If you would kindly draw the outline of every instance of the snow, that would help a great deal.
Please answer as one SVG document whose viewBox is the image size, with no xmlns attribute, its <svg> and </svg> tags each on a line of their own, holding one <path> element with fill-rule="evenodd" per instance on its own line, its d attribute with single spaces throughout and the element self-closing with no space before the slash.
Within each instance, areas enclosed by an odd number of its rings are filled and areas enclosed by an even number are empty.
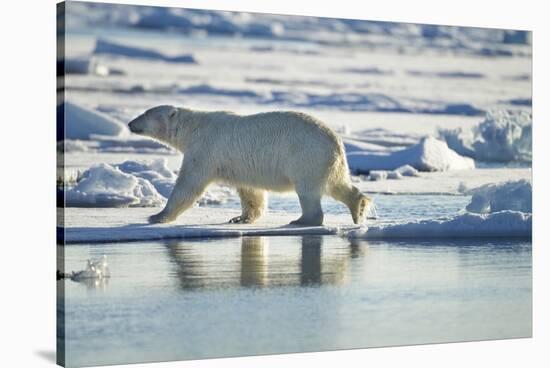
<svg viewBox="0 0 550 368">
<path fill-rule="evenodd" d="M 94 54 L 105 54 L 135 58 L 154 60 L 177 63 L 184 63 L 193 64 L 197 63 L 193 56 L 188 54 L 175 56 L 168 56 L 152 50 L 118 44 L 102 39 L 98 39 L 94 50 Z"/>
<path fill-rule="evenodd" d="M 465 209 L 471 212 L 482 213 L 491 213 L 505 210 L 522 211 L 520 212 L 532 213 L 532 183 L 525 179 L 517 181 L 509 181 L 497 184 L 487 184 L 466 192 L 472 195 L 471 201 Z"/>
<path fill-rule="evenodd" d="M 69 101 L 65 101 L 64 105 L 65 127 L 65 139 L 86 140 L 92 139 L 94 135 L 119 136 L 128 134 L 128 129 L 125 124 L 120 123 L 107 115 L 99 112 L 79 105 Z"/>
<path fill-rule="evenodd" d="M 471 158 L 463 157 L 459 155 L 448 147 L 445 142 L 438 140 L 433 137 L 425 137 L 417 144 L 402 150 L 385 154 L 357 152 L 347 154 L 348 165 L 353 172 L 358 173 L 367 173 L 373 170 L 393 170 L 404 165 L 409 165 L 418 170 L 423 171 L 436 171 L 459 170 L 470 169 L 475 167 L 474 162 Z"/>
<path fill-rule="evenodd" d="M 521 212 L 513 211 L 501 211 L 496 213 L 486 214 L 480 214 L 464 213 L 451 218 L 427 220 L 384 226 L 376 226 L 350 231 L 344 234 L 351 238 L 381 239 L 402 238 L 413 238 L 417 239 L 438 238 L 469 238 L 492 237 L 501 237 L 505 238 L 520 237 L 530 238 L 532 229 L 532 215 Z"/>
<path fill-rule="evenodd" d="M 525 111 L 514 111 L 500 110 L 497 112 L 488 113 L 483 121 L 476 127 L 469 129 L 458 128 L 450 130 L 440 129 L 440 136 L 445 139 L 450 147 L 459 153 L 482 161 L 494 161 L 498 162 L 521 161 L 525 161 L 530 162 L 532 155 L 532 117 L 530 113 Z M 511 100 L 513 104 L 515 100 Z"/>
</svg>

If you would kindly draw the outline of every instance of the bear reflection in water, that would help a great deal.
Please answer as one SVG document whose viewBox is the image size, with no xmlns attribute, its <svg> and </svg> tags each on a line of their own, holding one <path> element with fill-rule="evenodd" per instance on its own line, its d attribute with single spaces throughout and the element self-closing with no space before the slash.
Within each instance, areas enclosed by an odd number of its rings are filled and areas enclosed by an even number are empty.
<svg viewBox="0 0 550 368">
<path fill-rule="evenodd" d="M 347 269 L 351 258 L 357 258 L 366 247 L 366 243 L 360 245 L 353 242 L 346 247 L 323 247 L 323 236 L 303 236 L 298 238 L 288 238 L 288 243 L 270 248 L 269 237 L 242 237 L 240 250 L 236 247 L 219 247 L 219 242 L 197 241 L 171 241 L 166 244 L 170 260 L 174 266 L 174 275 L 182 289 L 212 289 L 242 287 L 253 287 L 316 286 L 323 284 L 341 284 L 346 281 Z M 296 240 L 302 243 L 297 247 Z"/>
</svg>

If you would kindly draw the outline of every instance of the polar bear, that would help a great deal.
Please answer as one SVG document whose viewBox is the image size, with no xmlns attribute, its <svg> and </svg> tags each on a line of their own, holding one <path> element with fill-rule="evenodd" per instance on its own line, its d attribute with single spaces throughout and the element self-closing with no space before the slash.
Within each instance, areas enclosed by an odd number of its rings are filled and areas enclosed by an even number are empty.
<svg viewBox="0 0 550 368">
<path fill-rule="evenodd" d="M 241 200 L 242 214 L 230 220 L 231 223 L 252 223 L 260 217 L 266 208 L 266 191 L 295 191 L 298 195 L 302 211 L 301 217 L 290 223 L 294 225 L 309 226 L 323 225 L 322 195 L 328 195 L 345 204 L 349 208 L 355 225 L 364 220 L 370 199 L 352 185 L 345 153 L 342 141 L 334 132 L 316 118 L 300 112 L 282 111 L 243 115 L 222 111 L 208 112 L 163 105 L 148 110 L 128 124 L 131 132 L 150 137 L 171 146 L 184 153 L 182 166 L 172 192 L 163 210 L 149 218 L 150 223 L 163 223 L 173 221 L 184 211 L 194 204 L 211 182 L 222 182 L 236 187 Z"/>
</svg>

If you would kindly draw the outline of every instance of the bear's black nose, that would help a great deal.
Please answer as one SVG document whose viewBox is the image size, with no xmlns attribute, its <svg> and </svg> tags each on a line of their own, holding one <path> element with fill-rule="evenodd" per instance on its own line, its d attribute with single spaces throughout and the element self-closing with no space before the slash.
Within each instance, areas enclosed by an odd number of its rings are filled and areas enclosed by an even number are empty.
<svg viewBox="0 0 550 368">
<path fill-rule="evenodd" d="M 136 127 L 136 124 L 135 119 L 128 124 L 128 126 L 131 132 L 135 133 L 139 133 L 142 131 Z"/>
</svg>

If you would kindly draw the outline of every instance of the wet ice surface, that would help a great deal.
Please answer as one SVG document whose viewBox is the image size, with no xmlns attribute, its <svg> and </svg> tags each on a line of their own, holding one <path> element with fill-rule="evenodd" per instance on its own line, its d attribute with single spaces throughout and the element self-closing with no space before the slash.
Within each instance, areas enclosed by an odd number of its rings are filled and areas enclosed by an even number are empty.
<svg viewBox="0 0 550 368">
<path fill-rule="evenodd" d="M 229 239 L 123 243 L 65 246 L 65 269 L 77 269 L 90 258 L 108 257 L 112 278 L 87 284 L 65 281 L 65 311 L 66 358 L 69 366 L 107 364 L 338 349 L 531 336 L 531 241 L 484 240 L 413 242 L 393 242 L 350 240 L 332 236 L 305 236 L 301 237 L 248 237 Z"/>
</svg>

